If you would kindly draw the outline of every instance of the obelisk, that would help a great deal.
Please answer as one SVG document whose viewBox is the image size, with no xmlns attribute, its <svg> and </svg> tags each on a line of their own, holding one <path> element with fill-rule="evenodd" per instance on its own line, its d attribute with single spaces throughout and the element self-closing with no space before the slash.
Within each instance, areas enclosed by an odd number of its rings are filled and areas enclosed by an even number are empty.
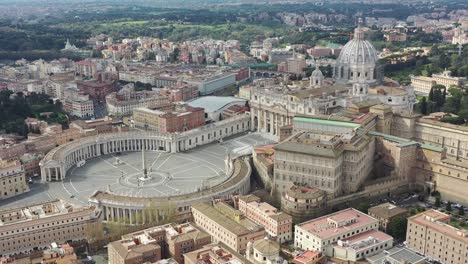
<svg viewBox="0 0 468 264">
<path fill-rule="evenodd" d="M 143 179 L 147 179 L 147 170 L 146 166 L 145 151 L 143 147 L 142 152 L 142 163 L 143 175 Z"/>
</svg>

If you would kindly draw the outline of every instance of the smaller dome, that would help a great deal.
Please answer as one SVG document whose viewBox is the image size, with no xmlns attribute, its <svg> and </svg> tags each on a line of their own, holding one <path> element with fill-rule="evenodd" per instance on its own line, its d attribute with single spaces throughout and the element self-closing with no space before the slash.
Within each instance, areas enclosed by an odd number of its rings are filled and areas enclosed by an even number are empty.
<svg viewBox="0 0 468 264">
<path fill-rule="evenodd" d="M 321 72 L 319 68 L 317 68 L 312 72 L 311 77 L 323 77 L 323 73 Z"/>
<path fill-rule="evenodd" d="M 279 244 L 275 241 L 274 241 L 267 239 L 263 239 L 255 241 L 253 246 L 255 250 L 265 255 L 268 255 L 279 254 L 280 248 Z"/>
</svg>

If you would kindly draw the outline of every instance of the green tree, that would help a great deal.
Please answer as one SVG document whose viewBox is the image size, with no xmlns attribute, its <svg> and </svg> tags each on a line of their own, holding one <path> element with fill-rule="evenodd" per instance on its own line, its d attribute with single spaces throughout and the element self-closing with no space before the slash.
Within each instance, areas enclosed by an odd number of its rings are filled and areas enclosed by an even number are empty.
<svg viewBox="0 0 468 264">
<path fill-rule="evenodd" d="M 402 216 L 397 216 L 399 217 L 396 217 L 390 221 L 387 227 L 387 233 L 400 241 L 404 241 L 406 237 L 407 224 L 407 220 L 406 218 Z"/>
<path fill-rule="evenodd" d="M 175 48 L 173 52 L 170 54 L 169 61 L 172 63 L 174 63 L 178 61 L 179 59 L 179 54 L 180 52 L 179 48 Z"/>
<path fill-rule="evenodd" d="M 452 204 L 449 200 L 446 205 L 446 210 L 450 212 L 451 210 L 452 212 L 452 208 L 451 204 Z"/>
<path fill-rule="evenodd" d="M 430 101 L 434 101 L 434 87 L 431 87 L 428 97 L 429 102 Z"/>
<path fill-rule="evenodd" d="M 441 122 L 448 123 L 456 125 L 461 125 L 465 123 L 465 122 L 464 118 L 460 117 L 445 116 L 440 119 Z"/>
<path fill-rule="evenodd" d="M 465 215 L 464 208 L 464 206 L 462 205 L 459 207 L 458 214 L 462 216 Z"/>
<path fill-rule="evenodd" d="M 357 207 L 356 209 L 366 214 L 368 213 L 368 209 L 370 208 L 370 204 L 367 202 L 361 202 Z"/>
<path fill-rule="evenodd" d="M 427 104 L 426 97 L 424 97 L 421 99 L 420 108 L 421 114 L 426 115 L 428 114 L 428 108 Z"/>
<path fill-rule="evenodd" d="M 441 205 L 441 200 L 440 196 L 436 196 L 435 203 L 435 207 L 440 207 Z"/>
<path fill-rule="evenodd" d="M 468 108 L 466 108 L 464 109 L 459 111 L 457 114 L 459 116 L 465 120 L 465 122 L 468 122 Z"/>
</svg>

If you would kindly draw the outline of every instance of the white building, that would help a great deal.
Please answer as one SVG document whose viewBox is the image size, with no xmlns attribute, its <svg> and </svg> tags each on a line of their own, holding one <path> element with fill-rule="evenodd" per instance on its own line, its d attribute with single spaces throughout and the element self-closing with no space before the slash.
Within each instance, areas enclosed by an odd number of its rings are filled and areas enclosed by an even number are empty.
<svg viewBox="0 0 468 264">
<path fill-rule="evenodd" d="M 388 249 L 393 246 L 393 239 L 391 236 L 379 231 L 371 230 L 359 234 L 349 238 L 345 240 L 340 240 L 335 244 L 333 246 L 333 256 L 343 260 L 355 262 L 369 256 L 375 255 Z"/>
<path fill-rule="evenodd" d="M 280 246 L 277 241 L 269 240 L 267 236 L 263 239 L 260 239 L 253 242 L 250 241 L 247 245 L 246 256 L 247 260 L 253 263 L 258 264 L 283 264 L 283 259 L 279 256 L 280 250 Z"/>
<path fill-rule="evenodd" d="M 441 73 L 437 74 L 433 74 L 432 77 L 418 76 L 411 76 L 411 85 L 414 89 L 417 92 L 425 94 L 429 94 L 431 89 L 433 85 L 439 84 L 440 85 L 444 85 L 448 90 L 451 86 L 455 86 L 460 87 L 464 85 L 466 78 L 462 77 L 455 77 L 451 76 L 451 71 L 446 70 Z"/>
<path fill-rule="evenodd" d="M 242 107 L 246 105 L 247 100 L 240 98 L 232 97 L 210 96 L 203 96 L 205 97 L 200 97 L 188 102 L 188 105 L 195 107 L 200 107 L 205 109 L 205 118 L 207 122 L 220 121 L 222 116 L 223 111 L 228 108 L 235 105 Z"/>
<path fill-rule="evenodd" d="M 82 118 L 89 118 L 94 117 L 94 108 L 93 101 L 89 99 L 89 95 L 81 94 L 79 94 L 74 96 L 66 98 L 65 101 L 64 106 L 64 110 L 70 114 L 71 115 L 76 116 Z"/>
<path fill-rule="evenodd" d="M 344 210 L 317 218 L 297 225 L 295 227 L 295 233 L 294 246 L 305 250 L 322 251 L 326 255 L 332 258 L 335 254 L 334 247 L 340 241 L 352 240 L 353 237 L 362 233 L 373 230 L 378 231 L 380 221 L 352 208 L 349 208 Z"/>
</svg>

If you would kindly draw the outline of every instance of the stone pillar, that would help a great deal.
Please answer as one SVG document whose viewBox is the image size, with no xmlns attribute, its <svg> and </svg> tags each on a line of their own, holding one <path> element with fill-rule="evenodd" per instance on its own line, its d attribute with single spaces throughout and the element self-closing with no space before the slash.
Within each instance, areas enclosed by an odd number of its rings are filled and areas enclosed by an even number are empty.
<svg viewBox="0 0 468 264">
<path fill-rule="evenodd" d="M 112 221 L 115 222 L 116 222 L 117 218 L 117 214 L 116 209 L 117 208 L 111 207 L 112 213 Z"/>
<path fill-rule="evenodd" d="M 171 153 L 175 153 L 179 152 L 177 150 L 178 142 L 176 141 L 172 141 L 171 144 Z"/>
<path fill-rule="evenodd" d="M 129 221 L 132 226 L 133 224 L 133 210 L 132 209 L 128 209 L 129 213 L 129 218 L 130 220 Z"/>
<path fill-rule="evenodd" d="M 45 168 L 43 167 L 41 167 L 41 181 L 46 182 L 44 181 L 48 181 L 47 180 L 45 173 Z"/>
<path fill-rule="evenodd" d="M 275 121 L 275 117 L 273 116 L 275 116 L 274 112 L 270 112 L 269 114 L 270 118 L 270 134 L 274 135 L 276 131 L 275 130 L 276 126 Z"/>
<path fill-rule="evenodd" d="M 251 123 L 250 131 L 252 131 L 253 132 L 255 127 L 254 123 L 255 119 L 255 115 L 256 109 L 252 108 L 251 109 L 251 113 L 250 118 L 251 116 L 251 120 L 250 125 Z M 257 119 L 258 121 L 258 116 Z"/>
</svg>

